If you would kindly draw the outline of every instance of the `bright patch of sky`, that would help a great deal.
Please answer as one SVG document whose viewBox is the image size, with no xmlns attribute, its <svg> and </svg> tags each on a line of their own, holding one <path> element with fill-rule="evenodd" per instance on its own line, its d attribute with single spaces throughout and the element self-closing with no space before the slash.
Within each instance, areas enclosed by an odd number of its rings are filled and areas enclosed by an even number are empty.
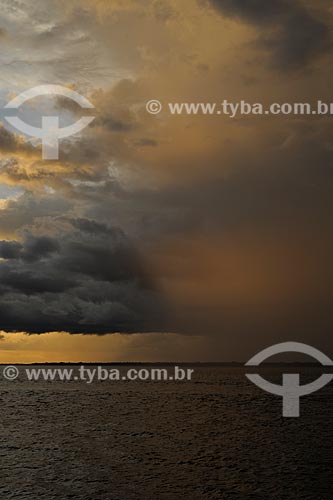
<svg viewBox="0 0 333 500">
<path fill-rule="evenodd" d="M 6 184 L 2 183 L 0 183 L 0 200 L 15 198 L 23 194 L 25 191 L 18 186 L 10 186 Z"/>
</svg>

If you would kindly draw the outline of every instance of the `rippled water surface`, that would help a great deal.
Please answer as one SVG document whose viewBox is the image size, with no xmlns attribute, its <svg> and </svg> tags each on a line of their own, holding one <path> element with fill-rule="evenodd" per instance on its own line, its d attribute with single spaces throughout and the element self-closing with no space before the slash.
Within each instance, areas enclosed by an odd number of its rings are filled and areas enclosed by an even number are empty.
<svg viewBox="0 0 333 500">
<path fill-rule="evenodd" d="M 263 392 L 248 381 L 241 369 L 232 367 L 199 367 L 192 382 L 98 382 L 88 385 L 82 382 L 0 382 L 1 412 L 1 428 L 0 443 L 1 465 L 0 498 L 24 500 L 52 499 L 105 500 L 194 500 L 199 499 L 308 500 L 333 500 L 333 393 L 332 384 L 313 395 L 302 398 L 300 419 L 283 419 L 281 398 Z M 266 373 L 274 380 L 282 370 L 266 368 Z M 310 378 L 315 379 L 319 375 L 309 373 Z"/>
</svg>

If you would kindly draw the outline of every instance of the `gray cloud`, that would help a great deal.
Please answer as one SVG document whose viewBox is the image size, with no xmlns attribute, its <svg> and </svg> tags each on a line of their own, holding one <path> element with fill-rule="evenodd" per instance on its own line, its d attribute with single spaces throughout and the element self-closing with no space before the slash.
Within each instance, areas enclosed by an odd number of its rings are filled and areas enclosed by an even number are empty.
<svg viewBox="0 0 333 500">
<path fill-rule="evenodd" d="M 274 65 L 284 69 L 294 69 L 304 66 L 314 57 L 318 55 L 324 50 L 331 47 L 331 27 L 317 17 L 301 2 L 293 0 L 249 0 L 245 2 L 238 0 L 210 0 L 211 4 L 224 15 L 238 18 L 248 23 L 258 26 L 261 32 L 258 41 L 259 46 L 271 52 L 272 60 Z"/>
<path fill-rule="evenodd" d="M 22 244 L 16 241 L 0 241 L 0 257 L 4 259 L 15 259 L 19 258 L 20 255 L 23 247 Z"/>
<path fill-rule="evenodd" d="M 12 234 L 28 225 L 33 224 L 35 220 L 41 219 L 44 217 L 54 217 L 67 212 L 72 206 L 71 202 L 60 196 L 54 195 L 47 193 L 38 196 L 33 194 L 30 192 L 26 192 L 17 199 L 8 200 L 6 207 L 0 210 L 0 226 L 3 234 Z"/>
<path fill-rule="evenodd" d="M 0 256 L 4 259 L 0 263 L 0 306 L 1 328 L 7 331 L 25 331 L 29 333 L 39 333 L 56 330 L 85 333 L 140 332 L 163 330 L 163 310 L 162 299 L 144 268 L 139 256 L 122 231 L 90 220 L 80 219 L 64 219 L 62 230 L 52 237 L 26 232 L 23 242 L 9 241 L 0 241 Z"/>
</svg>

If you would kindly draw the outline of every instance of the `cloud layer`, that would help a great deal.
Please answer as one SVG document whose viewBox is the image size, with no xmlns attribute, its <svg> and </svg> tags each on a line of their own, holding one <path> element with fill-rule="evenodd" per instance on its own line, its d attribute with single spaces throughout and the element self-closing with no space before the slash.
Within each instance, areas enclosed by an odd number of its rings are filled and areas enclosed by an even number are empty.
<svg viewBox="0 0 333 500">
<path fill-rule="evenodd" d="M 2 328 L 7 331 L 27 331 L 31 333 L 41 333 L 46 331 L 91 332 L 98 333 L 146 331 L 163 329 L 162 302 L 142 264 L 138 255 L 120 229 L 113 228 L 85 219 L 61 221 L 55 235 L 49 236 L 25 233 L 23 241 L 0 241 L 0 295 L 0 310 Z"/>
</svg>

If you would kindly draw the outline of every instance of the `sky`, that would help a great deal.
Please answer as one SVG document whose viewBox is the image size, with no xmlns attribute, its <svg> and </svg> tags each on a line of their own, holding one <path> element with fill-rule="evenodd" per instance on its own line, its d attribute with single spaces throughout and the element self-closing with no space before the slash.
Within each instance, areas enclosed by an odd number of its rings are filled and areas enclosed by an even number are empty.
<svg viewBox="0 0 333 500">
<path fill-rule="evenodd" d="M 329 354 L 332 349 L 333 234 L 332 227 L 332 116 L 262 116 L 172 115 L 164 108 L 167 102 L 259 102 L 265 105 L 276 102 L 333 102 L 332 41 L 333 6 L 327 0 L 182 0 L 0 0 L 0 362 L 90 361 L 242 361 L 271 344 L 286 341 L 306 342 Z M 22 135 L 4 120 L 6 102 L 25 90 L 45 84 L 61 85 L 79 92 L 94 105 L 92 123 L 78 135 L 61 140 L 59 160 L 42 160 L 40 142 Z M 88 112 L 69 99 L 55 96 L 35 98 L 21 107 L 19 117 L 39 127 L 42 115 L 58 115 L 62 124 L 71 124 Z M 151 99 L 159 99 L 164 107 L 159 115 L 149 114 L 144 106 Z"/>
</svg>

